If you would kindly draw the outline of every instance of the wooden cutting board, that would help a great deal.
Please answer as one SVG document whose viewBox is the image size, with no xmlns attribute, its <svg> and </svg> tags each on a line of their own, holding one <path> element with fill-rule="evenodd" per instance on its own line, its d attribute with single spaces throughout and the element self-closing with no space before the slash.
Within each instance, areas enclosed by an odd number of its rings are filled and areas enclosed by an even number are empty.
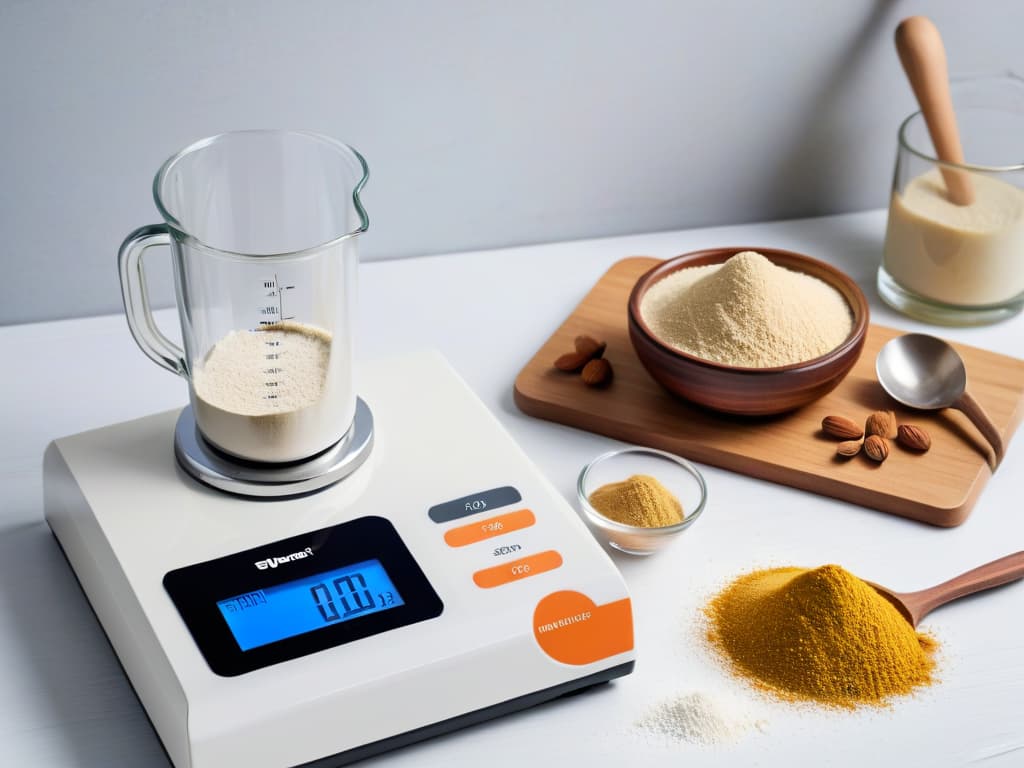
<svg viewBox="0 0 1024 768">
<path fill-rule="evenodd" d="M 824 398 L 787 415 L 764 418 L 731 417 L 705 410 L 670 395 L 648 375 L 633 351 L 627 332 L 627 298 L 636 280 L 659 260 L 647 257 L 631 257 L 615 263 L 517 376 L 514 388 L 515 403 L 524 413 L 629 442 L 660 448 L 694 460 L 940 526 L 957 526 L 966 519 L 990 476 L 988 445 L 969 421 L 957 411 L 917 412 L 897 406 L 882 390 L 873 372 L 878 349 L 901 331 L 871 324 L 860 360 L 841 384 Z M 861 422 L 875 409 L 896 410 L 898 422 L 922 425 L 932 436 L 932 449 L 924 455 L 912 454 L 893 443 L 889 458 L 881 466 L 860 455 L 849 461 L 835 458 L 836 442 L 819 431 L 822 418 L 836 413 Z M 1024 414 L 1024 361 L 963 345 L 953 344 L 967 365 L 969 391 L 988 413 L 1008 443 Z M 608 389 L 587 388 L 577 375 L 562 373 L 551 365 L 560 354 L 573 350 L 575 336 L 586 333 L 608 343 L 605 356 L 614 366 L 615 377 Z"/>
</svg>

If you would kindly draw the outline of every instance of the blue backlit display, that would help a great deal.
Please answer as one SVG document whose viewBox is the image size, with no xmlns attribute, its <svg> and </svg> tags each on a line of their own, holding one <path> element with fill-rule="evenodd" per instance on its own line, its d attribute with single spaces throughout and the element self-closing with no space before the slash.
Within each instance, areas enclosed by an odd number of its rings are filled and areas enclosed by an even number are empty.
<svg viewBox="0 0 1024 768">
<path fill-rule="evenodd" d="M 398 607 L 404 604 L 390 577 L 379 560 L 371 559 L 293 581 L 238 595 L 218 602 L 218 607 L 238 645 L 244 651 L 360 617 Z"/>
</svg>

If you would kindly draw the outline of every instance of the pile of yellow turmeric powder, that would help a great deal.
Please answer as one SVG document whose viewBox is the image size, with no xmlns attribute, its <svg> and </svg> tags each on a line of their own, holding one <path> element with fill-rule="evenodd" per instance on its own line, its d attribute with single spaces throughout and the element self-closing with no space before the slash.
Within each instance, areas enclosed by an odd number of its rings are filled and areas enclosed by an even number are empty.
<svg viewBox="0 0 1024 768">
<path fill-rule="evenodd" d="M 805 700 L 848 708 L 864 705 L 885 705 L 891 698 L 932 683 L 937 643 L 931 636 L 916 631 L 904 617 L 868 584 L 835 564 L 813 569 L 789 567 L 756 571 L 739 577 L 710 601 L 704 610 L 709 621 L 708 641 L 724 655 L 732 670 L 767 692 L 788 700 Z"/>
</svg>

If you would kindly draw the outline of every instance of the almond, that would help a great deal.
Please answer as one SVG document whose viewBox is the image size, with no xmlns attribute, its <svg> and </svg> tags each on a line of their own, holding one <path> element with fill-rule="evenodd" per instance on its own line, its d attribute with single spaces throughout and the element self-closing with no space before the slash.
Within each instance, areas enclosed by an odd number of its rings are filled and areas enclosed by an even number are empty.
<svg viewBox="0 0 1024 768">
<path fill-rule="evenodd" d="M 853 421 L 843 416 L 827 416 L 822 420 L 821 427 L 823 432 L 829 436 L 843 440 L 856 440 L 861 438 L 865 432 Z"/>
<path fill-rule="evenodd" d="M 869 458 L 880 463 L 886 460 L 889 454 L 889 445 L 884 438 L 876 434 L 872 434 L 865 439 L 864 446 L 864 451 Z"/>
<path fill-rule="evenodd" d="M 600 387 L 609 383 L 613 377 L 613 373 L 611 365 L 606 359 L 600 358 L 588 361 L 582 370 L 581 377 L 583 382 L 589 386 L 596 387 Z"/>
<path fill-rule="evenodd" d="M 589 360 L 601 358 L 607 346 L 606 342 L 599 342 L 589 335 L 581 335 L 576 337 L 574 344 L 576 352 Z"/>
<path fill-rule="evenodd" d="M 587 363 L 589 358 L 582 355 L 577 352 L 572 352 L 561 355 L 554 363 L 554 367 L 561 371 L 568 372 L 573 372 L 580 371 Z"/>
<path fill-rule="evenodd" d="M 918 426 L 906 424 L 898 425 L 897 441 L 904 447 L 914 451 L 922 453 L 928 451 L 931 445 L 931 440 L 929 434 L 924 430 Z"/>
<path fill-rule="evenodd" d="M 865 432 L 868 435 L 876 435 L 886 438 L 892 439 L 897 437 L 897 422 L 893 411 L 875 411 L 866 419 Z"/>
<path fill-rule="evenodd" d="M 847 458 L 855 456 L 861 451 L 862 443 L 860 440 L 848 440 L 839 443 L 836 450 L 836 454 L 841 457 Z"/>
</svg>

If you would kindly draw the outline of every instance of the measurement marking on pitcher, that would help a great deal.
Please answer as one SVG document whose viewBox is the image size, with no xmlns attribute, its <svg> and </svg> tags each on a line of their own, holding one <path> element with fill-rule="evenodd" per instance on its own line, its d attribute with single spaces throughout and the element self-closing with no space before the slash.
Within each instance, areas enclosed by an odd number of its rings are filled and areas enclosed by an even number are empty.
<svg viewBox="0 0 1024 768">
<path fill-rule="evenodd" d="M 261 319 L 258 324 L 268 331 L 285 321 L 294 319 L 294 316 L 285 314 L 283 306 L 283 293 L 294 289 L 294 285 L 281 286 L 277 273 L 271 279 L 263 280 L 262 284 L 268 301 L 258 308 L 259 314 L 266 319 Z M 284 353 L 280 339 L 269 339 L 264 342 L 264 359 L 271 363 L 262 371 L 265 377 L 263 400 L 274 401 L 281 399 L 281 391 L 284 386 L 283 378 L 285 370 L 279 363 Z"/>
<path fill-rule="evenodd" d="M 268 303 L 258 309 L 259 313 L 263 316 L 272 319 L 260 320 L 259 325 L 265 327 L 272 326 L 287 320 L 295 320 L 295 315 L 286 315 L 283 308 L 283 292 L 295 289 L 295 285 L 280 285 L 278 275 L 274 274 L 274 279 L 261 281 L 266 291 L 265 296 L 269 299 L 276 299 L 276 303 Z"/>
</svg>

